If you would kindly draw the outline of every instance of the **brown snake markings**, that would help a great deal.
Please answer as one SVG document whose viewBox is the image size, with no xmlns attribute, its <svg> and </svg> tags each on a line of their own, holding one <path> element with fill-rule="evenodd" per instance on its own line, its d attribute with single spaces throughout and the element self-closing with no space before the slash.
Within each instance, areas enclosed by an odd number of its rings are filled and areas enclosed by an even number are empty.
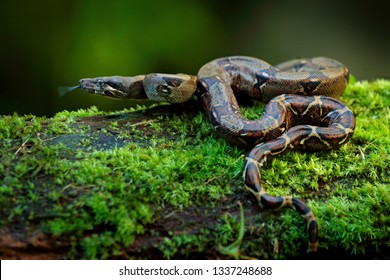
<svg viewBox="0 0 390 280">
<path fill-rule="evenodd" d="M 149 99 L 174 103 L 185 102 L 195 94 L 214 127 L 227 141 L 251 149 L 244 162 L 243 177 L 246 188 L 253 194 L 263 208 L 274 209 L 288 207 L 297 211 L 307 222 L 308 240 L 308 251 L 317 251 L 318 243 L 318 227 L 314 214 L 302 200 L 291 196 L 282 196 L 274 197 L 267 194 L 261 183 L 261 168 L 268 158 L 293 149 L 314 151 L 338 148 L 349 141 L 353 134 L 355 126 L 354 114 L 338 99 L 345 89 L 348 82 L 348 69 L 337 61 L 322 57 L 288 61 L 274 67 L 263 61 L 255 58 L 238 56 L 217 59 L 206 64 L 200 69 L 197 76 L 182 74 L 152 74 L 129 77 L 115 76 L 80 80 L 80 89 L 95 94 L 124 99 Z M 260 100 L 267 103 L 262 116 L 254 121 L 243 118 L 236 98 L 239 94 Z"/>
</svg>

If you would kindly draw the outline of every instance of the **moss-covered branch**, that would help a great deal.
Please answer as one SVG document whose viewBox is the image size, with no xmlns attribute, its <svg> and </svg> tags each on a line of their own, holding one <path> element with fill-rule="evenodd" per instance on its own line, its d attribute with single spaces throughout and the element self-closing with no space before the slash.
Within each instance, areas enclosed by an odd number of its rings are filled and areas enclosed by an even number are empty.
<svg viewBox="0 0 390 280">
<path fill-rule="evenodd" d="M 100 112 L 95 108 L 73 112 L 62 112 L 51 118 L 12 115 L 0 117 L 0 258 L 223 258 L 232 256 L 222 254 L 231 251 L 231 244 L 238 245 L 235 256 L 243 258 L 305 258 L 306 236 L 304 220 L 293 211 L 286 210 L 274 212 L 260 210 L 250 193 L 244 191 L 241 173 L 245 151 L 229 145 L 214 131 L 207 118 L 191 104 L 177 106 L 163 105 L 111 113 Z M 263 168 L 262 174 L 266 190 L 272 195 L 293 194 L 307 201 L 318 219 L 320 230 L 320 249 L 317 257 L 334 258 L 389 258 L 390 199 L 389 136 L 390 81 L 379 80 L 372 82 L 358 82 L 349 86 L 342 99 L 356 114 L 357 127 L 353 139 L 339 150 L 315 153 L 293 152 L 275 158 Z M 247 117 L 252 118 L 262 112 L 263 105 L 242 109 Z M 242 232 L 242 221 L 245 231 L 243 242 L 237 242 L 237 238 Z M 244 210 L 244 221 L 240 217 L 239 201 Z"/>
</svg>

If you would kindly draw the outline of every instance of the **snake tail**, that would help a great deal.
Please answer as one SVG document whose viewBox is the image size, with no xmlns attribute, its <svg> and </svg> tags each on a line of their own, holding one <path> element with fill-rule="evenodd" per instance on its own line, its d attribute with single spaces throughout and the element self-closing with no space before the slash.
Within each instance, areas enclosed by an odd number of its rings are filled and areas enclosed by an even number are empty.
<svg viewBox="0 0 390 280">
<path fill-rule="evenodd" d="M 308 247 L 307 252 L 316 252 L 318 247 L 318 225 L 314 215 L 306 203 L 299 199 L 292 196 L 279 196 L 275 197 L 267 194 L 261 183 L 260 169 L 267 159 L 267 155 L 272 154 L 266 144 L 262 144 L 255 148 L 247 157 L 244 163 L 244 170 L 243 175 L 246 188 L 254 195 L 261 206 L 266 209 L 272 209 L 291 208 L 295 210 L 306 220 L 308 235 Z M 282 145 L 287 148 L 275 153 L 281 153 L 292 149 L 292 147 L 287 145 L 284 137 L 280 137 L 272 142 L 276 142 L 276 145 Z"/>
</svg>

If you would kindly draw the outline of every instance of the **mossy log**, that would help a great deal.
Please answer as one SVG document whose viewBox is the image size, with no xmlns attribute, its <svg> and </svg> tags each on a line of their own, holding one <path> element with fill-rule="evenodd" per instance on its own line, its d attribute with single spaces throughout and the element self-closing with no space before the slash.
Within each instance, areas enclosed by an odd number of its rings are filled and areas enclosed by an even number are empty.
<svg viewBox="0 0 390 280">
<path fill-rule="evenodd" d="M 95 108 L 73 112 L 62 112 L 51 118 L 13 115 L 0 117 L 0 259 L 198 259 L 239 258 L 284 259 L 301 258 L 389 258 L 390 200 L 389 161 L 390 139 L 389 127 L 390 81 L 379 80 L 372 82 L 357 82 L 349 86 L 342 99 L 356 115 L 357 125 L 353 139 L 339 150 L 309 153 L 295 151 L 276 157 L 265 165 L 262 172 L 265 189 L 272 195 L 292 194 L 305 200 L 316 215 L 319 223 L 320 246 L 317 254 L 307 255 L 305 221 L 292 210 L 270 211 L 260 209 L 252 195 L 244 191 L 241 173 L 243 160 L 247 152 L 230 145 L 215 132 L 208 120 L 194 103 L 179 105 L 156 105 L 111 113 L 99 111 Z M 244 116 L 254 119 L 262 112 L 264 105 L 243 108 Z"/>
</svg>

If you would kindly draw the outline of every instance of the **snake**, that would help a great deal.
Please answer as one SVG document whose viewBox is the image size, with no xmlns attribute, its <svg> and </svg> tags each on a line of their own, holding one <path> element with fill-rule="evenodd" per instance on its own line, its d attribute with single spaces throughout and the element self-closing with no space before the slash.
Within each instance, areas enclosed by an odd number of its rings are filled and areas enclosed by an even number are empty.
<svg viewBox="0 0 390 280">
<path fill-rule="evenodd" d="M 263 60 L 246 56 L 230 56 L 216 59 L 203 65 L 196 75 L 153 73 L 135 76 L 113 76 L 81 79 L 78 86 L 81 90 L 94 94 L 120 99 L 145 99 L 173 103 L 182 103 L 194 98 L 199 100 L 200 105 L 216 131 L 225 139 L 232 144 L 247 148 L 249 152 L 244 161 L 243 176 L 245 187 L 254 196 L 261 207 L 267 209 L 292 208 L 305 219 L 308 239 L 307 252 L 316 252 L 318 248 L 318 224 L 314 214 L 304 201 L 291 195 L 281 196 L 272 196 L 267 194 L 261 180 L 261 170 L 267 159 L 291 150 L 320 151 L 338 148 L 348 142 L 354 133 L 355 123 L 354 113 L 338 99 L 345 90 L 349 79 L 349 69 L 340 62 L 330 58 L 322 57 L 295 59 L 272 66 Z M 263 113 L 258 119 L 247 119 L 242 115 L 237 99 L 240 97 L 254 99 L 266 103 Z"/>
</svg>

